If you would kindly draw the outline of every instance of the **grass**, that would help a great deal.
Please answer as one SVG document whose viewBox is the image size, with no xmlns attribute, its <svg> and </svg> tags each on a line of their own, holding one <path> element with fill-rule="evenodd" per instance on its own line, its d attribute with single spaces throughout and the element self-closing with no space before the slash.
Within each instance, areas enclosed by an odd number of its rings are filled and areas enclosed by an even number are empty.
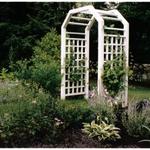
<svg viewBox="0 0 150 150">
<path fill-rule="evenodd" d="M 129 86 L 128 97 L 129 98 L 129 102 L 138 101 L 142 100 L 143 99 L 149 99 L 150 101 L 150 88 L 137 86 L 133 87 L 135 86 Z M 84 99 L 72 99 L 68 100 L 62 101 L 59 103 L 65 107 L 78 107 L 82 106 L 83 107 L 87 107 L 89 106 L 87 101 Z"/>
<path fill-rule="evenodd" d="M 70 108 L 81 107 L 85 108 L 89 107 L 89 105 L 87 101 L 88 100 L 82 99 L 68 99 L 70 100 L 59 101 L 59 103 L 61 106 Z"/>
<path fill-rule="evenodd" d="M 26 109 L 30 107 L 29 104 L 29 102 L 25 101 L 15 101 L 15 102 L 1 103 L 0 106 L 0 117 L 3 117 L 4 114 L 10 114 L 15 112 L 16 113 L 17 113 L 23 110 L 24 109 Z"/>
<path fill-rule="evenodd" d="M 32 85 L 34 86 L 34 90 L 28 85 L 30 84 L 26 84 L 26 86 L 20 82 L 16 81 L 10 82 L 2 82 L 0 81 L 0 117 L 3 117 L 5 113 L 6 114 L 9 114 L 18 113 L 24 110 L 28 110 L 32 108 L 34 106 L 40 104 L 41 100 L 44 103 L 47 99 L 48 101 L 49 94 L 44 92 L 42 89 L 38 89 L 37 86 L 38 85 Z"/>
<path fill-rule="evenodd" d="M 145 87 L 141 87 L 135 86 L 137 87 L 130 86 L 129 89 L 129 93 L 128 98 L 129 96 L 129 102 L 134 100 L 138 101 L 139 100 L 146 99 L 150 99 L 150 88 Z"/>
</svg>

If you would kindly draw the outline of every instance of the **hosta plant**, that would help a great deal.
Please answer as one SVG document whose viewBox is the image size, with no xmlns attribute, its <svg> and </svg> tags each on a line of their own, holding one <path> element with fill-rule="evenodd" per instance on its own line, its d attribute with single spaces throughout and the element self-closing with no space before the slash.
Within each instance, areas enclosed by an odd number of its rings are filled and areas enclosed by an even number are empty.
<svg viewBox="0 0 150 150">
<path fill-rule="evenodd" d="M 116 141 L 116 140 L 121 138 L 119 134 L 119 131 L 120 129 L 116 127 L 112 124 L 108 124 L 106 119 L 106 123 L 105 121 L 100 121 L 100 117 L 98 116 L 96 120 L 94 120 L 90 123 L 85 123 L 83 124 L 84 126 L 85 127 L 81 130 L 91 138 L 94 138 L 98 140 L 103 142 L 106 141 Z"/>
</svg>

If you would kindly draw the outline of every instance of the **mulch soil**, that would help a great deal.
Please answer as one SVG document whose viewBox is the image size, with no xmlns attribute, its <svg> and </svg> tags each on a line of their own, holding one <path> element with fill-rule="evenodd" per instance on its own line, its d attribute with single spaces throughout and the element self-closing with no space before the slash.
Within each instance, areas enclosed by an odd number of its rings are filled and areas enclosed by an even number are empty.
<svg viewBox="0 0 150 150">
<path fill-rule="evenodd" d="M 82 130 L 74 130 L 70 131 L 66 131 L 63 138 L 62 139 L 64 140 L 60 140 L 56 143 L 58 144 L 49 144 L 47 145 L 39 143 L 38 144 L 34 144 L 30 147 L 35 148 L 150 148 L 150 142 L 148 143 L 139 143 L 138 140 L 136 140 L 132 138 L 128 137 L 126 138 L 124 137 L 116 142 L 110 143 L 101 143 L 96 140 L 89 138 L 80 131 Z"/>
</svg>

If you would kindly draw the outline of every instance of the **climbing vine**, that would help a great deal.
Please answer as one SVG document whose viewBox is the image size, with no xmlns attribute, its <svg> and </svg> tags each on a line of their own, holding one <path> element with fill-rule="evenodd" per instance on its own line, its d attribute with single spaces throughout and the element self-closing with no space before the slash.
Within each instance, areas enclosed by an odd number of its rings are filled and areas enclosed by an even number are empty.
<svg viewBox="0 0 150 150">
<path fill-rule="evenodd" d="M 103 82 L 104 85 L 107 90 L 107 92 L 108 92 L 110 96 L 114 98 L 119 92 L 123 90 L 125 86 L 124 83 L 124 78 L 126 73 L 125 60 L 124 55 L 119 55 L 121 56 L 117 56 L 112 60 L 110 60 L 104 63 L 104 71 L 102 76 Z"/>
<path fill-rule="evenodd" d="M 83 59 L 78 62 L 79 63 L 78 65 L 80 66 L 77 66 L 77 61 L 74 54 L 72 52 L 69 56 L 69 58 L 66 58 L 66 63 L 65 61 L 66 66 L 65 64 L 66 68 L 67 73 L 68 72 L 70 71 L 69 76 L 69 80 L 72 82 L 76 82 L 82 79 L 82 76 L 81 76 L 85 71 L 85 66 L 84 68 L 85 60 L 86 59 Z"/>
</svg>

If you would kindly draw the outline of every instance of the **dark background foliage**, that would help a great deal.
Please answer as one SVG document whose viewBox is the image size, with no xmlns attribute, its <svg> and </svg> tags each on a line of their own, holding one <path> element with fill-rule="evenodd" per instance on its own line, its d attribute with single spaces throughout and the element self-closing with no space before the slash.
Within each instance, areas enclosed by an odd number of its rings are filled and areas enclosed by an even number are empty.
<svg viewBox="0 0 150 150">
<path fill-rule="evenodd" d="M 150 55 L 150 48 L 149 50 L 150 44 L 150 35 L 149 37 L 150 29 L 150 20 L 149 22 L 150 16 L 150 3 L 126 3 L 125 5 L 123 4 L 120 5 L 119 9 L 128 21 L 130 25 L 130 50 L 132 53 L 132 54 L 134 57 L 135 62 L 140 63 L 148 63 L 149 65 L 150 61 L 149 57 Z"/>
<path fill-rule="evenodd" d="M 27 59 L 31 57 L 33 52 L 32 48 L 35 44 L 37 40 L 38 40 L 50 30 L 50 28 L 55 27 L 59 34 L 60 33 L 61 25 L 68 11 L 72 8 L 77 6 L 77 3 L 64 3 L 60 2 L 38 3 L 27 2 L 25 3 L 21 2 L 17 3 L 8 3 L 0 3 L 0 67 L 8 67 L 9 64 L 18 60 L 27 58 Z M 150 3 L 137 3 L 121 3 L 118 8 L 120 11 L 130 23 L 130 51 L 132 54 L 136 63 L 150 63 L 149 57 L 150 53 L 149 46 L 150 48 L 150 35 L 149 37 L 150 30 L 149 25 L 150 27 L 150 21 L 149 23 L 150 15 Z M 96 8 L 100 8 L 104 5 L 101 3 L 92 3 Z M 93 34 L 98 35 L 94 31 Z"/>
<path fill-rule="evenodd" d="M 50 28 L 55 27 L 59 32 L 60 34 L 60 27 L 69 9 L 72 8 L 73 3 L 52 3 L 54 2 L 48 3 L 33 3 L 29 2 L 31 3 L 0 3 L 0 51 L 1 49 L 0 58 L 0 66 L 3 67 L 7 67 L 10 62 L 14 62 L 17 60 L 27 58 L 27 59 L 31 57 L 33 51 L 32 47 L 34 46 L 35 42 L 48 32 Z"/>
</svg>

